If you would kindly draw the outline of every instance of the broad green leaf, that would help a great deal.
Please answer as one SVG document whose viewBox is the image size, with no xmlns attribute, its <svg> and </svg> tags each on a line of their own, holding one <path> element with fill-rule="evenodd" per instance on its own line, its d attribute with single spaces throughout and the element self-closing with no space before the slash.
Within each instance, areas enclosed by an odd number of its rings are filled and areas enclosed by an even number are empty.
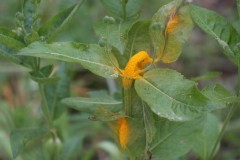
<svg viewBox="0 0 240 160">
<path fill-rule="evenodd" d="M 215 109 L 219 109 L 223 108 L 232 103 L 234 103 L 239 102 L 239 98 L 233 93 L 224 88 L 222 85 L 218 84 L 214 85 L 209 85 L 205 87 L 202 91 L 203 94 L 207 97 L 213 102 L 212 108 L 208 108 L 212 110 Z"/>
<path fill-rule="evenodd" d="M 89 117 L 89 119 L 96 121 L 113 121 L 126 117 L 126 115 L 118 113 L 115 113 L 110 110 L 103 107 L 99 107 L 94 111 L 94 115 Z"/>
<path fill-rule="evenodd" d="M 109 123 L 111 128 L 112 129 L 116 140 L 119 146 L 119 148 L 122 152 L 131 157 L 140 157 L 144 155 L 144 153 L 146 145 L 146 135 L 144 127 L 144 123 L 142 118 L 124 118 L 126 123 L 121 123 L 122 119 L 115 121 Z M 123 148 L 120 144 L 120 140 L 126 142 L 126 146 L 124 147 Z M 123 125 L 123 127 L 120 126 Z"/>
<path fill-rule="evenodd" d="M 77 12 L 80 7 L 82 4 L 83 0 L 78 3 L 62 11 L 56 15 L 54 16 L 45 23 L 44 24 L 39 30 L 39 34 L 43 36 L 46 36 L 48 42 L 55 38 L 59 32 L 61 32 L 71 19 Z"/>
<path fill-rule="evenodd" d="M 190 80 L 198 81 L 203 80 L 207 80 L 219 77 L 221 74 L 220 72 L 208 72 L 204 74 L 197 77 L 190 78 L 192 79 Z"/>
<path fill-rule="evenodd" d="M 154 16 L 153 15 L 150 31 L 151 38 L 153 43 L 158 62 L 159 60 L 165 63 L 170 63 L 176 61 L 182 51 L 183 46 L 184 44 L 187 40 L 191 32 L 193 27 L 193 23 L 189 12 L 189 7 L 187 3 L 183 3 L 182 0 L 175 0 L 160 8 Z"/>
<path fill-rule="evenodd" d="M 105 53 L 104 49 L 99 46 L 94 44 L 90 44 L 90 45 L 72 42 L 58 42 L 50 44 L 47 44 L 39 42 L 36 42 L 23 49 L 22 49 L 18 55 L 30 56 L 50 59 L 59 60 L 67 62 L 75 62 L 79 63 L 85 68 L 100 76 L 102 76 L 108 78 L 115 78 L 119 75 L 118 74 L 113 65 L 118 66 L 118 64 L 114 56 L 110 53 Z M 110 56 L 111 60 L 110 62 L 109 58 Z"/>
<path fill-rule="evenodd" d="M 95 31 L 97 36 L 101 37 L 99 38 L 104 38 L 106 39 L 106 43 L 113 46 L 117 48 L 122 55 L 124 53 L 124 49 L 126 45 L 127 39 L 124 37 L 125 33 L 129 27 L 130 26 L 130 22 L 126 21 L 117 22 L 112 24 L 105 23 L 104 20 L 100 20 L 102 21 L 98 21 L 94 26 Z"/>
<path fill-rule="evenodd" d="M 198 134 L 201 130 L 203 125 L 203 119 L 201 118 L 196 119 L 192 121 L 184 122 L 173 122 L 166 119 L 159 118 L 156 122 L 155 121 L 157 131 L 154 138 L 150 148 L 149 151 L 152 155 L 152 160 L 159 160 L 159 156 L 160 158 L 165 160 L 175 159 L 185 154 L 190 150 L 194 140 L 198 138 Z"/>
<path fill-rule="evenodd" d="M 152 111 L 158 115 L 158 116 L 166 118 L 170 120 L 177 121 L 181 121 L 190 120 L 203 114 L 203 112 L 207 110 L 209 100 L 203 95 L 201 93 L 197 88 L 196 84 L 192 81 L 185 78 L 179 73 L 173 70 L 167 69 L 152 69 L 144 74 L 143 78 L 135 80 L 135 88 L 139 96 L 148 104 Z"/>
<path fill-rule="evenodd" d="M 0 44 L 2 44 L 10 48 L 15 49 L 20 49 L 25 47 L 25 44 L 13 38 L 3 34 L 0 32 Z"/>
<path fill-rule="evenodd" d="M 112 111 L 118 111 L 120 110 L 122 106 L 122 102 L 121 101 L 117 101 L 110 97 L 108 98 L 93 98 L 75 97 L 69 97 L 71 98 L 66 98 L 62 100 L 62 102 L 70 107 L 71 107 L 78 110 L 83 111 L 90 113 L 94 113 L 98 107 L 103 107 Z"/>
<path fill-rule="evenodd" d="M 192 17 L 196 24 L 209 35 L 215 39 L 223 49 L 225 54 L 227 55 L 230 60 L 232 60 L 235 64 L 239 64 L 240 57 L 239 52 L 240 54 L 240 37 L 236 30 L 234 28 L 228 21 L 228 20 L 221 16 L 216 13 L 216 12 L 208 10 L 204 8 L 199 7 L 195 5 L 190 5 Z"/>
<path fill-rule="evenodd" d="M 121 0 L 101 0 L 102 5 L 113 14 L 120 17 L 123 17 L 123 12 Z M 126 17 L 131 17 L 137 14 L 138 13 L 139 13 L 141 6 L 143 2 L 143 0 L 127 0 L 126 9 Z"/>
<path fill-rule="evenodd" d="M 53 77 L 51 74 L 53 70 L 53 66 L 51 65 L 47 65 L 49 66 L 42 67 L 39 71 L 31 72 L 30 71 L 31 78 L 35 81 L 39 83 L 47 84 L 50 83 L 54 83 L 59 80 L 59 77 Z"/>
<path fill-rule="evenodd" d="M 138 52 L 143 50 L 148 51 L 150 51 L 150 36 L 148 30 L 149 30 L 150 22 L 149 20 L 142 20 L 134 23 L 129 30 L 127 34 L 128 39 L 125 51 L 125 54 L 128 59 L 133 55 Z"/>
<path fill-rule="evenodd" d="M 22 152 L 27 143 L 31 141 L 36 138 L 38 138 L 48 133 L 48 131 L 47 129 L 39 128 L 34 128 L 28 129 L 24 128 L 22 129 L 14 129 L 11 133 L 10 138 L 11 142 L 11 146 L 14 160 L 21 152 Z"/>
<path fill-rule="evenodd" d="M 66 105 L 61 102 L 62 99 L 67 97 L 69 96 L 70 84 L 70 77 L 68 73 L 67 65 L 63 63 L 58 67 L 58 68 L 57 72 L 52 76 L 57 77 L 61 79 L 55 83 L 45 85 L 45 91 L 46 97 L 48 104 L 48 106 L 52 114 L 54 119 L 58 118 L 66 109 Z"/>
<path fill-rule="evenodd" d="M 204 123 L 202 131 L 198 133 L 198 134 L 197 138 L 194 139 L 193 144 L 193 148 L 194 152 L 196 152 L 201 159 L 206 160 L 210 158 L 211 157 L 209 157 L 214 146 L 218 135 L 220 130 L 220 123 L 218 119 L 213 115 L 208 113 L 204 120 Z"/>
</svg>

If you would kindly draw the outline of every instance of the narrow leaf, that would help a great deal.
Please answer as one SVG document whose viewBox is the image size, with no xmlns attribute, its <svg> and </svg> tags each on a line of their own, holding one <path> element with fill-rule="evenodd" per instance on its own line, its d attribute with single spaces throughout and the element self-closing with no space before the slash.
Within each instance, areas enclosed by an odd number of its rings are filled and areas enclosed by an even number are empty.
<svg viewBox="0 0 240 160">
<path fill-rule="evenodd" d="M 135 88 L 139 96 L 148 104 L 152 111 L 158 115 L 158 116 L 166 118 L 170 120 L 177 121 L 181 121 L 190 120 L 199 116 L 206 110 L 209 102 L 207 98 L 197 89 L 196 84 L 192 81 L 186 79 L 179 73 L 173 70 L 167 69 L 153 69 L 144 74 L 143 78 L 135 80 Z"/>
<path fill-rule="evenodd" d="M 41 42 L 36 42 L 23 49 L 22 49 L 18 55 L 21 55 L 37 57 L 50 59 L 59 60 L 67 62 L 75 62 L 79 63 L 85 68 L 100 76 L 102 76 L 108 78 L 116 78 L 118 75 L 117 71 L 115 70 L 115 66 L 118 66 L 117 60 L 115 58 L 110 52 L 107 56 L 105 52 L 104 53 L 104 49 L 97 45 L 92 44 L 88 45 L 79 43 L 71 42 L 58 42 L 50 44 L 40 43 Z M 111 57 L 111 61 L 110 62 L 109 57 Z"/>
<path fill-rule="evenodd" d="M 57 36 L 57 33 L 58 35 L 60 31 L 61 32 L 71 19 L 77 12 L 81 5 L 82 5 L 83 1 L 83 0 L 82 1 L 62 11 L 56 15 L 54 16 L 45 23 L 44 24 L 39 30 L 39 34 L 43 36 L 46 36 L 48 42 L 50 41 Z"/>
<path fill-rule="evenodd" d="M 34 128 L 30 129 L 16 129 L 12 131 L 10 136 L 11 146 L 14 160 L 21 152 L 22 152 L 27 143 L 36 138 L 38 138 L 48 133 L 48 130 L 41 128 Z"/>
<path fill-rule="evenodd" d="M 223 17 L 219 15 L 215 12 L 199 7 L 195 5 L 190 5 L 192 17 L 195 23 L 204 31 L 209 35 L 215 39 L 223 49 L 226 56 L 236 64 L 239 64 L 240 57 L 239 52 L 240 54 L 240 37 L 238 33 L 230 23 Z"/>
<path fill-rule="evenodd" d="M 193 25 L 189 11 L 189 7 L 187 3 L 183 3 L 182 0 L 175 0 L 160 8 L 154 16 L 153 15 L 151 26 L 150 33 L 156 54 L 157 58 L 157 61 L 161 60 L 165 63 L 170 63 L 176 61 L 180 54 L 182 50 L 184 44 L 187 40 L 192 30 L 193 26 Z"/>
<path fill-rule="evenodd" d="M 25 44 L 13 38 L 0 33 L 0 44 L 2 44 L 10 48 L 15 49 L 20 49 L 26 46 L 25 45 Z"/>
<path fill-rule="evenodd" d="M 121 101 L 117 101 L 111 98 L 92 98 L 74 97 L 69 97 L 71 98 L 66 98 L 62 100 L 62 102 L 70 107 L 74 107 L 73 108 L 78 110 L 87 112 L 92 113 L 94 113 L 98 107 L 103 107 L 110 110 L 114 111 L 118 111 L 120 110 L 122 106 L 122 102 Z"/>
</svg>

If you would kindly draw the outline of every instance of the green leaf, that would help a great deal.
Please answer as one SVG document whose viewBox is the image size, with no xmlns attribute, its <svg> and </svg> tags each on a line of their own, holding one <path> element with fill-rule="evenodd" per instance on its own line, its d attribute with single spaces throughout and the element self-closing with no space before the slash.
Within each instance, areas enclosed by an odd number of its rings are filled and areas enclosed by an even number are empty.
<svg viewBox="0 0 240 160">
<path fill-rule="evenodd" d="M 125 54 L 128 59 L 133 55 L 138 52 L 143 50 L 148 51 L 150 51 L 150 37 L 149 32 L 146 32 L 149 30 L 150 22 L 149 20 L 142 20 L 134 23 L 129 30 L 127 34 L 128 40 L 125 51 Z"/>
<path fill-rule="evenodd" d="M 158 116 L 166 118 L 170 120 L 177 121 L 181 121 L 190 120 L 199 116 L 203 114 L 206 110 L 208 106 L 208 99 L 197 89 L 196 84 L 192 81 L 186 79 L 179 73 L 173 70 L 167 69 L 152 69 L 144 74 L 143 78 L 135 80 L 135 88 L 139 96 L 148 104 L 152 111 L 158 115 Z"/>
<path fill-rule="evenodd" d="M 93 44 L 88 45 L 79 43 L 71 42 L 58 42 L 50 44 L 40 43 L 41 42 L 36 42 L 23 49 L 22 49 L 18 55 L 21 55 L 37 57 L 50 59 L 59 60 L 67 62 L 75 62 L 80 63 L 83 67 L 100 76 L 102 76 L 108 78 L 115 78 L 119 75 L 118 74 L 113 65 L 118 66 L 117 60 L 115 58 L 111 53 L 105 53 L 104 49 L 97 45 Z M 111 60 L 110 62 L 109 58 L 110 56 Z M 110 54 L 108 55 L 105 54 Z"/>
<path fill-rule="evenodd" d="M 194 140 L 198 138 L 198 134 L 201 130 L 203 125 L 203 118 L 199 118 L 192 121 L 184 122 L 173 122 L 166 119 L 159 118 L 156 122 L 155 121 L 157 131 L 155 135 L 156 135 L 151 145 L 149 152 L 151 152 L 152 156 L 152 160 L 159 160 L 159 157 L 166 160 L 175 159 L 181 156 L 186 154 L 191 148 L 192 145 Z"/>
<path fill-rule="evenodd" d="M 211 158 L 209 157 L 214 146 L 218 135 L 220 130 L 220 123 L 218 119 L 213 115 L 211 114 L 207 114 L 206 118 L 205 116 L 204 125 L 202 131 L 200 132 L 199 133 L 196 139 L 194 139 L 193 144 L 193 150 L 198 154 L 201 159 L 205 160 Z"/>
<path fill-rule="evenodd" d="M 78 110 L 83 111 L 90 113 L 94 113 L 98 107 L 103 107 L 112 111 L 116 111 L 115 112 L 120 110 L 122 106 L 122 102 L 121 101 L 117 101 L 110 97 L 108 98 L 92 98 L 74 97 L 69 97 L 71 98 L 66 98 L 62 100 L 62 102 L 70 107 L 71 107 Z"/>
<path fill-rule="evenodd" d="M 4 45 L 0 44 L 0 58 L 3 58 L 9 61 L 14 63 L 19 64 L 21 63 L 21 59 L 15 55 L 16 53 L 16 51 L 12 49 L 11 49 L 8 47 Z"/>
<path fill-rule="evenodd" d="M 130 22 L 126 21 L 122 21 L 117 23 L 111 24 L 105 23 L 104 20 L 100 20 L 102 21 L 98 21 L 94 26 L 94 27 L 96 34 L 97 35 L 102 38 L 104 38 L 106 39 L 108 44 L 113 46 L 117 48 L 122 55 L 123 55 L 127 40 L 124 36 L 125 32 L 126 32 L 130 25 Z"/>
<path fill-rule="evenodd" d="M 58 69 L 55 75 L 53 76 L 60 78 L 60 80 L 55 83 L 45 85 L 45 92 L 49 108 L 49 109 L 53 115 L 54 120 L 55 119 L 59 117 L 66 109 L 66 105 L 61 102 L 62 99 L 67 97 L 69 96 L 70 84 L 70 78 L 66 64 L 62 63 L 58 68 Z"/>
<path fill-rule="evenodd" d="M 25 47 L 25 44 L 13 38 L 3 34 L 0 32 L 0 44 L 2 44 L 10 48 L 15 49 L 17 50 Z"/>
<path fill-rule="evenodd" d="M 193 5 L 190 6 L 192 17 L 193 19 L 198 26 L 210 36 L 214 38 L 219 44 L 223 49 L 226 56 L 236 64 L 239 64 L 240 54 L 239 56 L 240 50 L 240 37 L 239 35 L 232 25 L 223 17 L 219 15 L 215 12 Z"/>
<path fill-rule="evenodd" d="M 9 29 L 4 27 L 0 26 L 0 34 L 2 34 L 6 36 L 10 37 L 19 41 L 23 41 L 23 39 L 16 34 L 16 33 Z"/>
<path fill-rule="evenodd" d="M 101 0 L 102 5 L 109 11 L 116 16 L 123 17 L 123 12 L 121 0 Z M 138 13 L 139 13 L 142 3 L 143 5 L 143 0 L 128 0 L 127 4 L 126 5 L 126 17 L 131 17 L 137 14 Z"/>
<path fill-rule="evenodd" d="M 25 129 L 27 128 L 23 129 L 14 129 L 11 133 L 10 138 L 11 142 L 11 146 L 14 160 L 21 152 L 22 152 L 24 148 L 27 144 L 29 142 L 36 138 L 38 138 L 48 133 L 48 129 L 38 128 Z"/>
<path fill-rule="evenodd" d="M 148 150 L 149 144 L 153 141 L 156 131 L 155 122 L 153 116 L 153 114 L 148 106 L 143 102 L 143 115 L 145 127 L 146 133 L 146 141 L 148 146 L 147 147 Z"/>
<path fill-rule="evenodd" d="M 196 77 L 191 78 L 191 80 L 195 81 L 206 80 L 212 79 L 215 78 L 220 77 L 221 73 L 219 72 L 208 72 L 204 74 L 197 77 Z"/>
<path fill-rule="evenodd" d="M 203 94 L 210 99 L 213 103 L 212 108 L 208 108 L 212 110 L 215 109 L 220 109 L 225 107 L 232 103 L 240 102 L 237 96 L 233 93 L 224 88 L 222 85 L 218 84 L 215 85 L 209 85 L 205 87 L 202 91 Z"/>
<path fill-rule="evenodd" d="M 180 55 L 184 44 L 187 40 L 191 33 L 193 27 L 193 23 L 189 12 L 189 7 L 187 3 L 183 3 L 182 0 L 175 0 L 160 8 L 155 14 L 152 19 L 151 27 L 150 32 L 151 37 L 154 47 L 158 62 L 160 60 L 165 63 L 170 63 L 176 61 Z"/>
<path fill-rule="evenodd" d="M 39 34 L 47 37 L 47 41 L 49 42 L 57 36 L 57 34 L 59 34 L 69 22 L 72 18 L 75 15 L 82 4 L 83 2 L 83 0 L 82 1 L 62 11 L 56 15 L 54 16 L 45 23 L 44 24 L 39 30 Z"/>
<path fill-rule="evenodd" d="M 50 83 L 54 83 L 59 80 L 59 77 L 50 77 L 53 70 L 53 66 L 51 65 L 47 65 L 49 66 L 42 67 L 39 71 L 31 72 L 30 71 L 31 78 L 35 81 L 39 83 L 47 84 Z"/>
</svg>

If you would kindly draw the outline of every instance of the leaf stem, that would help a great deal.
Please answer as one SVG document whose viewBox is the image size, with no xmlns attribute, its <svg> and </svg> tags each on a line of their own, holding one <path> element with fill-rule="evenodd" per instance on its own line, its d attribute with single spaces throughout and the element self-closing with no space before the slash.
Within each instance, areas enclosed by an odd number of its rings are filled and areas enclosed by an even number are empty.
<svg viewBox="0 0 240 160">
<path fill-rule="evenodd" d="M 236 109 L 239 104 L 237 103 L 239 102 L 237 102 L 232 105 L 230 109 L 225 120 L 222 128 L 220 132 L 214 145 L 209 158 L 211 160 L 214 158 L 214 154 L 218 144 L 221 140 L 223 136 L 225 130 L 228 124 Z M 238 66 L 238 84 L 237 95 L 239 98 L 240 90 L 240 63 Z"/>
<path fill-rule="evenodd" d="M 123 88 L 123 98 L 124 102 L 123 100 L 125 112 L 126 115 L 131 117 L 132 116 L 132 112 L 131 99 L 131 87 L 129 88 Z"/>
</svg>

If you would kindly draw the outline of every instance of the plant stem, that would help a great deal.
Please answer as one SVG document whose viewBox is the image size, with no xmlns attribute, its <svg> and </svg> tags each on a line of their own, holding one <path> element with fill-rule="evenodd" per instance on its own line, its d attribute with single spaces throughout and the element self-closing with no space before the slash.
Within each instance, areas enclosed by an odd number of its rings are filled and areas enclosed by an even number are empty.
<svg viewBox="0 0 240 160">
<path fill-rule="evenodd" d="M 124 105 L 125 113 L 126 115 L 131 117 L 132 113 L 131 98 L 131 87 L 129 88 L 125 88 L 124 87 L 123 92 Z"/>
<path fill-rule="evenodd" d="M 215 150 L 216 150 L 218 144 L 221 140 L 223 136 L 225 130 L 228 124 L 236 109 L 239 104 L 238 103 L 237 101 L 230 109 L 227 116 L 225 120 L 222 128 L 220 132 L 214 145 L 209 158 L 211 160 L 213 159 Z M 239 98 L 240 90 L 240 65 L 238 65 L 238 84 L 237 95 Z"/>
<path fill-rule="evenodd" d="M 127 0 L 121 0 L 122 5 L 123 19 L 126 19 L 126 8 Z"/>
<path fill-rule="evenodd" d="M 42 106 L 42 110 L 44 113 L 46 117 L 49 127 L 52 128 L 53 126 L 52 117 L 49 111 L 49 109 L 45 94 L 44 89 L 44 88 L 43 84 L 40 84 L 39 82 L 39 88 L 43 104 L 40 106 Z"/>
</svg>

